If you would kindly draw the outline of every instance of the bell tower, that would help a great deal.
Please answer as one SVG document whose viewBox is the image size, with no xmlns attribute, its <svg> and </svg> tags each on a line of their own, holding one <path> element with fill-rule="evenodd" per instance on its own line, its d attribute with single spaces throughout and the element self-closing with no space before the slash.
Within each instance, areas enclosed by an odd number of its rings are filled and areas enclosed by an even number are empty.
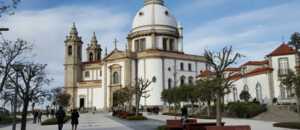
<svg viewBox="0 0 300 130">
<path fill-rule="evenodd" d="M 81 67 L 80 67 L 82 60 L 82 47 L 83 41 L 82 43 L 81 37 L 78 36 L 78 33 L 74 22 L 73 25 L 68 36 L 66 36 L 65 45 L 65 57 L 64 70 L 65 74 L 64 81 L 64 86 L 67 93 L 71 95 L 71 100 L 70 102 L 71 108 L 76 108 L 77 96 L 77 88 L 78 88 L 77 84 L 81 79 Z"/>
<path fill-rule="evenodd" d="M 91 40 L 91 44 L 89 44 L 86 51 L 87 53 L 87 58 L 88 62 L 102 61 L 101 60 L 101 55 L 102 51 L 101 47 L 98 43 L 97 38 L 95 32 L 94 32 Z"/>
</svg>

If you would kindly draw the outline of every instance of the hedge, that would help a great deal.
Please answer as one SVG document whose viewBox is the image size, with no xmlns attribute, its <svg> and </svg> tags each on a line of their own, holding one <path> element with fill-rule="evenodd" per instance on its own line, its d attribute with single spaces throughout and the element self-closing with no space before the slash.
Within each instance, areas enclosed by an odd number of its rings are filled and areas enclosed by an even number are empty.
<svg viewBox="0 0 300 130">
<path fill-rule="evenodd" d="M 11 116 L 0 116 L 0 124 L 11 124 L 13 121 L 13 117 Z M 18 118 L 17 117 L 17 122 L 20 122 L 22 120 Z"/>
<path fill-rule="evenodd" d="M 48 119 L 42 122 L 41 125 L 57 125 L 57 121 L 56 118 L 51 118 L 49 119 Z M 66 116 L 64 120 L 64 123 L 68 122 L 71 118 L 70 116 Z"/>
<path fill-rule="evenodd" d="M 132 116 L 129 116 L 125 119 L 135 121 L 143 120 L 147 120 L 147 118 L 142 115 L 134 116 L 136 115 Z"/>
<path fill-rule="evenodd" d="M 259 114 L 267 111 L 267 107 L 265 105 L 261 105 L 256 103 L 248 102 L 232 102 L 234 103 L 229 103 L 226 108 L 227 116 L 233 117 L 244 118 L 251 118 L 257 116 Z"/>
</svg>

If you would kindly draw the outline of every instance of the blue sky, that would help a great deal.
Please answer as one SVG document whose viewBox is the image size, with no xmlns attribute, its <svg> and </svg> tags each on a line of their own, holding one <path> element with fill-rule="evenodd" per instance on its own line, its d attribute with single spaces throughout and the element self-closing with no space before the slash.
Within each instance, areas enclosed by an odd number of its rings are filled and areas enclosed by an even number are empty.
<svg viewBox="0 0 300 130">
<path fill-rule="evenodd" d="M 182 24 L 184 28 L 184 48 L 187 53 L 197 54 L 201 55 L 205 49 L 211 49 L 216 50 L 228 45 L 232 45 L 236 50 L 246 56 L 241 62 L 248 60 L 262 60 L 264 56 L 282 43 L 282 41 L 287 41 L 292 33 L 300 30 L 300 21 L 299 0 L 165 0 L 166 6 L 170 8 L 171 12 Z M 15 15 L 0 17 L 0 27 L 4 26 L 11 28 L 10 32 L 5 33 L 5 37 L 9 39 L 23 38 L 31 42 L 35 45 L 36 61 L 49 64 L 48 70 L 50 74 L 55 80 L 52 86 L 63 86 L 63 71 L 64 41 L 66 36 L 73 21 L 76 22 L 79 33 L 83 38 L 85 45 L 89 43 L 92 32 L 96 32 L 102 47 L 112 48 L 112 42 L 114 38 L 118 38 L 120 42 L 118 46 L 121 48 L 126 44 L 126 37 L 131 28 L 132 20 L 136 13 L 143 5 L 143 0 L 25 0 L 19 5 Z"/>
</svg>

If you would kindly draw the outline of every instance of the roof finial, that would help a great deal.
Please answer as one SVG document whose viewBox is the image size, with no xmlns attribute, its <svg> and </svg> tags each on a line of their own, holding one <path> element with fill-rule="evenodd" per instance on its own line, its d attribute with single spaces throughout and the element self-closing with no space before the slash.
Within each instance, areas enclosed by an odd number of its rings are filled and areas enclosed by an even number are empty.
<svg viewBox="0 0 300 130">
<path fill-rule="evenodd" d="M 157 4 L 164 5 L 164 0 L 144 0 L 144 5 L 153 4 Z"/>
<path fill-rule="evenodd" d="M 96 34 L 94 31 L 93 34 L 91 41 L 91 44 L 97 44 L 98 43 L 97 39 Z"/>
<path fill-rule="evenodd" d="M 105 56 L 109 55 L 108 54 L 107 47 L 105 47 Z"/>
<path fill-rule="evenodd" d="M 118 40 L 115 38 L 113 42 L 114 42 L 114 45 L 116 51 L 117 49 L 117 44 Z"/>
<path fill-rule="evenodd" d="M 70 35 L 74 35 L 77 36 L 78 34 L 78 33 L 75 22 L 73 22 L 73 24 L 71 28 Z"/>
</svg>

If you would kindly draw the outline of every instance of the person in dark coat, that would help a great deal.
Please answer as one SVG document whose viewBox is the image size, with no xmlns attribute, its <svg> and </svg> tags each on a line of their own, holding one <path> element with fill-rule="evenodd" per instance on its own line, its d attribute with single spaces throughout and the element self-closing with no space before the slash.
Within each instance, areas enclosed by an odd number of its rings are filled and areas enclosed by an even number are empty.
<svg viewBox="0 0 300 130">
<path fill-rule="evenodd" d="M 71 118 L 72 130 L 77 130 L 77 127 L 79 123 L 78 118 L 79 118 L 79 114 L 77 110 L 78 109 L 73 109 L 71 114 Z"/>
<path fill-rule="evenodd" d="M 181 110 L 181 115 L 182 119 L 181 120 L 183 124 L 184 126 L 185 124 L 185 123 L 188 118 L 188 110 L 186 106 L 184 106 Z"/>
<path fill-rule="evenodd" d="M 57 122 L 58 126 L 58 130 L 62 130 L 64 122 L 64 119 L 66 115 L 64 109 L 63 111 L 63 107 L 60 106 L 58 111 L 57 111 L 55 115 L 56 115 Z"/>
</svg>

